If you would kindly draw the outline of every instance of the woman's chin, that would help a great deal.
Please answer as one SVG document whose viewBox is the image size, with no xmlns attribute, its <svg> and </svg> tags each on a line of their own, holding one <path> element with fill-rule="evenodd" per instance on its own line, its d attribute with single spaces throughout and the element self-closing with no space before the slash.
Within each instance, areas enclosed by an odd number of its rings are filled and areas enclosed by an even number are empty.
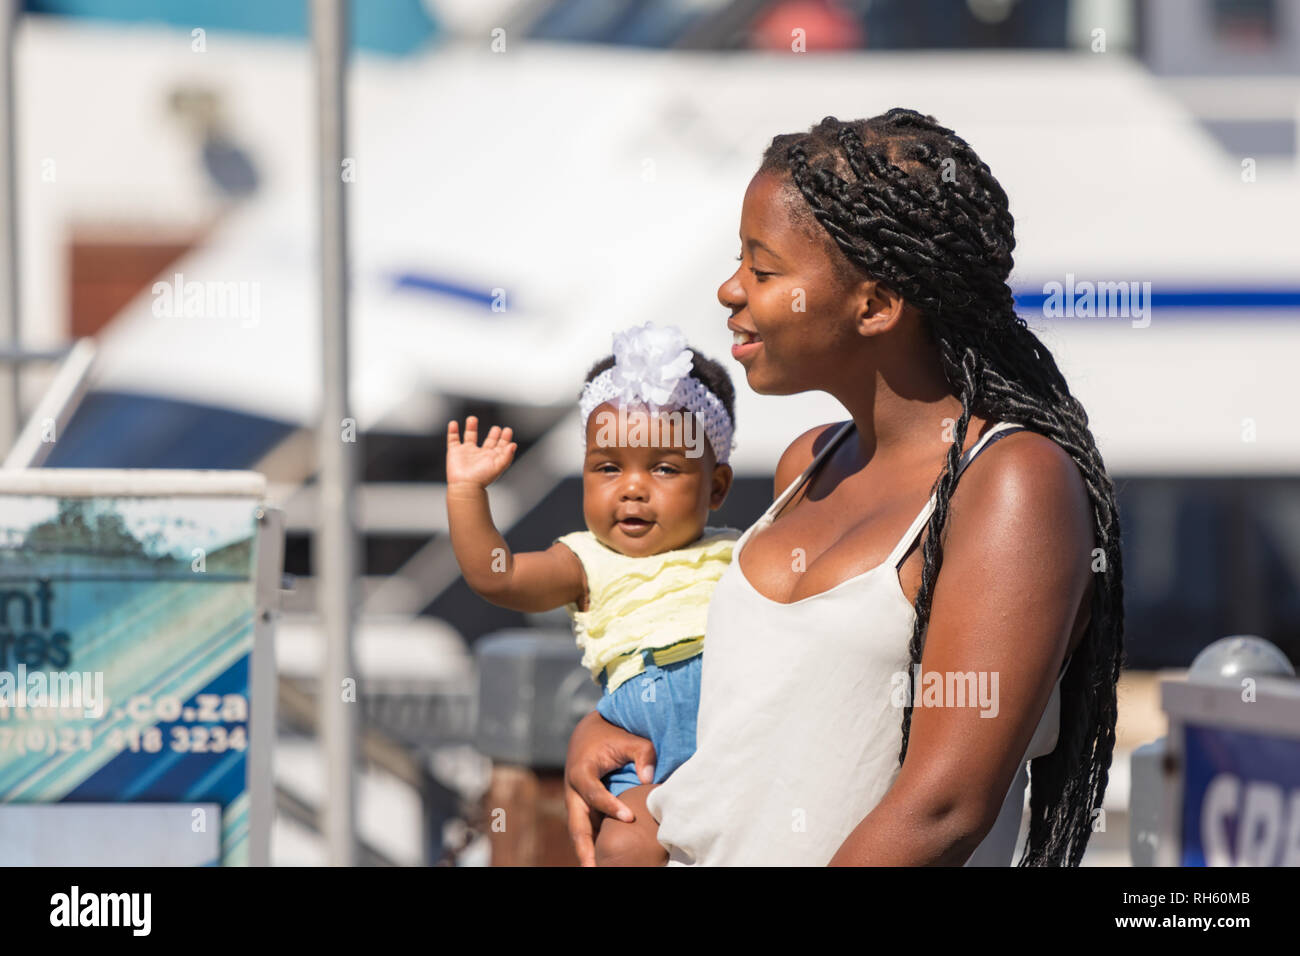
<svg viewBox="0 0 1300 956">
<path fill-rule="evenodd" d="M 778 376 L 772 375 L 769 370 L 752 368 L 746 369 L 746 380 L 751 390 L 758 394 L 765 395 L 788 395 L 811 390 L 807 387 L 800 387 L 792 382 L 784 381 Z"/>
</svg>

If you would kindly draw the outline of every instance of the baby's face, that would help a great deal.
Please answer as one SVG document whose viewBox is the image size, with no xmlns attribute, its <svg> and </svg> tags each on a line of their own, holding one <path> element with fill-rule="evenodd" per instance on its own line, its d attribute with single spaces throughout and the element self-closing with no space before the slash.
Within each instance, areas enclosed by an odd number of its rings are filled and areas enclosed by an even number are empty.
<svg viewBox="0 0 1300 956">
<path fill-rule="evenodd" d="M 700 537 L 710 510 L 720 507 L 731 485 L 731 467 L 718 464 L 694 417 L 687 412 L 664 410 L 652 417 L 644 407 L 619 409 L 607 402 L 594 410 L 587 422 L 587 451 L 583 468 L 584 516 L 589 530 L 605 545 L 629 557 L 657 554 L 683 547 Z"/>
</svg>

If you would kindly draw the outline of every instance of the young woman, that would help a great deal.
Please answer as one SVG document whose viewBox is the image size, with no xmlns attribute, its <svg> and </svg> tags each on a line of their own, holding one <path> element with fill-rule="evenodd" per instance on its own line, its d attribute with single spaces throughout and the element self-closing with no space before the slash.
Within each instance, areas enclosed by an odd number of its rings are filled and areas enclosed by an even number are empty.
<svg viewBox="0 0 1300 956">
<path fill-rule="evenodd" d="M 664 784 L 633 787 L 616 799 L 601 786 L 600 775 L 631 760 L 652 780 L 653 747 L 593 714 L 582 719 L 571 740 L 565 777 L 571 834 L 583 864 L 594 863 L 592 830 L 610 847 L 635 816 L 652 814 L 664 853 L 636 862 L 692 864 L 1008 864 L 1012 860 L 1028 765 L 1032 771 L 1030 835 L 1020 865 L 1078 865 L 1105 790 L 1114 741 L 1122 636 L 1120 531 L 1114 493 L 1084 414 L 1046 348 L 1015 314 L 1008 284 L 1015 242 L 1006 194 L 968 143 L 930 117 L 898 108 L 865 121 L 826 119 L 808 132 L 775 137 L 745 195 L 740 224 L 741 266 L 718 289 L 750 387 L 765 395 L 825 390 L 847 407 L 853 420 L 812 429 L 794 441 L 777 465 L 774 506 L 739 540 L 709 609 L 695 753 Z"/>
</svg>

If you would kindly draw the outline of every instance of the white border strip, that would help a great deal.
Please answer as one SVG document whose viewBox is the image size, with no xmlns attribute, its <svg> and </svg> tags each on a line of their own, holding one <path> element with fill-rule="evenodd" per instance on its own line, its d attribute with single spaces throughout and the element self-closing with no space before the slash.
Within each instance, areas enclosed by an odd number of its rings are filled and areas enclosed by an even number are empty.
<svg viewBox="0 0 1300 956">
<path fill-rule="evenodd" d="M 1229 679 L 1214 683 L 1185 680 L 1161 682 L 1162 707 L 1168 716 L 1181 722 L 1221 729 L 1300 738 L 1300 680 L 1280 677 L 1256 677 L 1256 700 L 1243 702 L 1241 681 Z"/>
<path fill-rule="evenodd" d="M 266 477 L 259 472 L 224 470 L 109 469 L 70 469 L 35 469 L 6 471 L 0 470 L 0 494 L 17 495 L 46 495 L 72 497 L 122 497 L 170 495 L 264 497 L 266 489 Z"/>
</svg>

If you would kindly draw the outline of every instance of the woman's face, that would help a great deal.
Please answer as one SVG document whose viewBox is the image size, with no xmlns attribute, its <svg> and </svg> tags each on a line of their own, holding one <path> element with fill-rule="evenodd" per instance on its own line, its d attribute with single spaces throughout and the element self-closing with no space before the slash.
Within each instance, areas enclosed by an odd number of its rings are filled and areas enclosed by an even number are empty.
<svg viewBox="0 0 1300 956">
<path fill-rule="evenodd" d="M 829 390 L 830 383 L 855 368 L 861 375 L 861 352 L 866 340 L 855 330 L 864 299 L 836 273 L 827 244 L 808 235 L 791 217 L 786 202 L 804 202 L 787 180 L 762 172 L 752 179 L 744 198 L 740 227 L 741 254 L 738 269 L 718 288 L 718 299 L 732 314 L 727 326 L 736 334 L 732 355 L 744 366 L 750 387 L 762 394 L 789 394 L 811 390 Z"/>
</svg>

